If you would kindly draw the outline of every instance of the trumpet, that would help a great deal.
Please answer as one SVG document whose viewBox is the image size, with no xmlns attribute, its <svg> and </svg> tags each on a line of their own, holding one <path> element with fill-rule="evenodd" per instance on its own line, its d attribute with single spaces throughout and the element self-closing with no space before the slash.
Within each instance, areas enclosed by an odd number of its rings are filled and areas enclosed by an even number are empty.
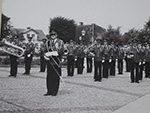
<svg viewBox="0 0 150 113">
<path fill-rule="evenodd" d="M 2 45 L 3 52 L 4 52 L 11 55 L 18 57 L 20 57 L 24 55 L 25 50 L 22 48 L 16 45 L 13 45 L 13 44 L 9 42 L 4 39 L 3 41 L 2 39 L 2 41 L 4 45 L 3 47 Z"/>
<path fill-rule="evenodd" d="M 84 53 L 86 53 L 95 45 L 97 44 L 95 42 L 89 46 L 88 47 L 84 49 Z"/>
</svg>

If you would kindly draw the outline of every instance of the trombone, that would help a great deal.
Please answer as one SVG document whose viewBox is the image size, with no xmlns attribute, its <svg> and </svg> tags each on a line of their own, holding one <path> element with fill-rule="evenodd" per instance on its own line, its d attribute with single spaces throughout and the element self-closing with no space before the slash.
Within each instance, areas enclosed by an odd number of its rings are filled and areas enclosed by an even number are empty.
<svg viewBox="0 0 150 113">
<path fill-rule="evenodd" d="M 51 63 L 49 58 L 51 58 L 54 63 L 57 67 L 61 67 L 61 62 L 59 58 L 57 57 L 58 55 L 58 53 L 54 51 L 52 52 L 49 51 L 48 44 L 46 44 L 46 47 L 48 52 L 46 54 L 45 52 L 44 58 L 50 62 L 48 63 Z M 55 66 L 52 65 L 53 69 L 54 69 L 58 76 L 62 81 L 64 83 L 65 83 L 63 79 L 55 67 Z M 58 64 L 54 58 L 53 59 L 52 53 L 55 57 L 56 56 L 57 59 L 59 63 Z M 51 49 L 52 51 L 52 48 Z"/>
</svg>

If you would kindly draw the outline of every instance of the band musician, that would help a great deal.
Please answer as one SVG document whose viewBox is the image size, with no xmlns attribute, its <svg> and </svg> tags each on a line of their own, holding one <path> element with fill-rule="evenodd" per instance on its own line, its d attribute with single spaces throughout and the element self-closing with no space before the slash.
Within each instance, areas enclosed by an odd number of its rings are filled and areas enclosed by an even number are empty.
<svg viewBox="0 0 150 113">
<path fill-rule="evenodd" d="M 124 54 L 124 50 L 121 43 L 120 45 L 119 43 L 118 52 L 118 74 L 123 74 L 123 64 Z"/>
<path fill-rule="evenodd" d="M 10 55 L 10 73 L 9 77 L 16 77 L 17 75 L 18 61 L 18 57 L 13 55 Z M 17 35 L 12 36 L 14 37 L 10 37 L 10 43 L 12 43 L 14 45 L 20 46 L 19 42 L 18 37 Z"/>
<path fill-rule="evenodd" d="M 77 74 L 83 74 L 84 62 L 85 53 L 84 52 L 85 46 L 84 46 L 82 41 L 81 41 L 79 46 L 77 48 L 77 54 L 76 52 L 77 56 Z"/>
<path fill-rule="evenodd" d="M 110 63 L 110 74 L 111 76 L 115 76 L 116 72 L 115 71 L 116 65 L 116 61 L 118 53 L 118 49 L 115 42 L 111 42 L 110 56 L 111 58 L 109 59 L 111 59 L 109 63 Z"/>
<path fill-rule="evenodd" d="M 53 31 L 51 31 L 50 36 L 50 37 L 46 43 L 46 48 L 47 52 L 46 50 L 45 56 L 44 56 L 47 61 L 47 75 L 46 79 L 47 93 L 43 95 L 46 96 L 50 96 L 48 95 L 55 96 L 56 96 L 58 92 L 59 88 L 60 79 L 61 73 L 61 58 L 63 53 L 64 55 L 64 44 L 62 40 L 58 38 L 58 36 L 57 32 Z"/>
<path fill-rule="evenodd" d="M 150 78 L 150 68 L 149 70 L 150 64 L 150 44 L 146 42 L 145 45 L 145 56 L 144 54 L 145 58 L 145 78 Z"/>
<path fill-rule="evenodd" d="M 74 44 L 73 40 L 70 40 L 70 42 L 68 46 L 67 47 L 67 72 L 68 76 L 73 76 L 74 75 L 74 71 L 75 59 L 76 48 Z"/>
<path fill-rule="evenodd" d="M 95 43 L 91 49 L 90 47 L 90 51 L 94 53 L 94 81 L 100 81 L 101 83 L 102 77 L 102 67 L 103 53 L 103 48 L 101 44 L 102 43 L 102 39 L 100 36 L 96 38 L 96 45 Z"/>
<path fill-rule="evenodd" d="M 139 71 L 141 63 L 141 51 L 139 47 L 140 43 L 139 45 L 139 41 L 138 43 L 136 39 L 133 40 L 133 45 L 131 47 L 129 51 L 130 51 L 130 56 L 129 56 L 131 60 L 130 67 L 131 65 L 131 83 L 135 83 L 133 82 L 139 83 L 140 73 L 139 72 L 141 71 Z M 136 73 L 133 71 L 136 70 Z"/>
<path fill-rule="evenodd" d="M 32 37 L 28 36 L 30 37 L 26 37 L 28 38 L 28 43 L 25 44 L 25 60 L 24 58 L 25 66 L 25 72 L 23 73 L 24 75 L 29 74 L 30 74 L 31 66 L 33 55 L 34 55 L 35 47 L 34 43 L 32 41 Z"/>
<path fill-rule="evenodd" d="M 108 72 L 109 68 L 109 63 L 111 59 L 110 58 L 110 46 L 109 46 L 107 41 L 105 38 L 103 41 L 103 50 L 104 48 L 103 53 L 103 61 L 102 59 L 103 67 L 103 78 L 108 78 L 109 74 Z"/>
<path fill-rule="evenodd" d="M 87 68 L 87 73 L 91 73 L 92 72 L 93 64 L 93 59 L 92 61 L 93 55 L 92 56 L 91 52 L 87 51 L 86 56 Z M 88 48 L 91 44 L 93 43 L 89 43 Z"/>
<path fill-rule="evenodd" d="M 44 54 L 46 50 L 46 43 L 47 39 L 45 37 L 44 39 L 43 37 L 42 42 L 40 46 L 40 72 L 45 72 L 46 66 L 46 62 L 44 56 Z"/>
</svg>

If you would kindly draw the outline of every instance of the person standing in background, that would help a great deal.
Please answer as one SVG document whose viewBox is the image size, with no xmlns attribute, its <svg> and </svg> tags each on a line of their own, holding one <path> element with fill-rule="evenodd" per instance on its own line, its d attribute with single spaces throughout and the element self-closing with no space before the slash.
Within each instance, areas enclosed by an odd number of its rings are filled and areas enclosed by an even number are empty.
<svg viewBox="0 0 150 113">
<path fill-rule="evenodd" d="M 24 58 L 25 66 L 25 72 L 23 73 L 24 75 L 29 74 L 30 74 L 31 66 L 33 55 L 34 55 L 35 47 L 34 43 L 32 41 L 32 37 L 29 36 L 28 39 L 28 43 L 25 44 L 25 49 L 26 47 L 25 52 L 25 60 Z"/>
<path fill-rule="evenodd" d="M 70 40 L 70 42 L 68 46 L 67 47 L 67 70 L 68 76 L 73 76 L 74 74 L 74 70 L 75 60 L 75 56 L 76 50 L 73 40 Z"/>
<path fill-rule="evenodd" d="M 10 55 L 10 73 L 9 77 L 16 77 L 17 75 L 18 61 L 18 57 L 13 55 Z M 19 42 L 18 37 L 19 36 L 15 35 L 14 36 L 10 38 L 10 42 L 11 44 L 19 46 Z"/>
<path fill-rule="evenodd" d="M 77 49 L 77 74 L 83 74 L 84 62 L 85 53 L 84 52 L 85 46 L 84 46 L 82 41 L 81 40 L 80 44 Z"/>
<path fill-rule="evenodd" d="M 92 62 L 93 55 L 88 51 L 87 50 L 86 56 L 87 68 L 87 73 L 91 73 L 92 72 L 93 64 L 93 60 Z M 93 43 L 89 43 L 88 48 L 91 44 Z"/>
<path fill-rule="evenodd" d="M 124 55 L 124 51 L 122 45 L 123 44 L 119 44 L 118 53 L 118 74 L 123 74 L 123 63 Z"/>
<path fill-rule="evenodd" d="M 108 78 L 109 74 L 108 72 L 109 68 L 109 64 L 110 60 L 109 62 L 110 58 L 110 46 L 109 46 L 107 41 L 108 40 L 104 39 L 103 44 L 103 50 L 104 48 L 103 53 L 103 61 L 102 59 L 103 67 L 103 78 Z"/>
<path fill-rule="evenodd" d="M 42 42 L 40 46 L 40 72 L 45 72 L 46 66 L 46 62 L 44 56 L 44 54 L 46 50 L 46 43 L 47 39 L 45 37 L 44 39 L 43 37 Z"/>
<path fill-rule="evenodd" d="M 101 44 L 102 42 L 101 43 L 102 39 L 100 36 L 96 38 L 96 44 L 92 45 L 94 46 L 90 48 L 90 51 L 94 53 L 94 81 L 100 81 L 101 83 L 102 77 L 102 67 L 103 53 L 103 48 Z"/>
<path fill-rule="evenodd" d="M 111 61 L 109 62 L 110 64 L 110 74 L 111 76 L 115 76 L 116 62 L 118 50 L 117 45 L 116 47 L 115 42 L 111 42 L 110 56 Z"/>
</svg>

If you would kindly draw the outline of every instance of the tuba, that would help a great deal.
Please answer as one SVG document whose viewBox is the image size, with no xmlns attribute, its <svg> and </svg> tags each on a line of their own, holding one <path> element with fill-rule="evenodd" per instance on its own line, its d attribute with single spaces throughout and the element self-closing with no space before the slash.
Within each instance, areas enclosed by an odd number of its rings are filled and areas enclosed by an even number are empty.
<svg viewBox="0 0 150 113">
<path fill-rule="evenodd" d="M 2 48 L 3 52 L 4 52 L 11 55 L 18 57 L 20 57 L 24 55 L 24 51 L 26 51 L 24 49 L 16 45 L 13 45 L 13 44 L 9 42 L 4 39 L 5 40 L 2 40 L 4 46 L 2 46 Z"/>
</svg>

